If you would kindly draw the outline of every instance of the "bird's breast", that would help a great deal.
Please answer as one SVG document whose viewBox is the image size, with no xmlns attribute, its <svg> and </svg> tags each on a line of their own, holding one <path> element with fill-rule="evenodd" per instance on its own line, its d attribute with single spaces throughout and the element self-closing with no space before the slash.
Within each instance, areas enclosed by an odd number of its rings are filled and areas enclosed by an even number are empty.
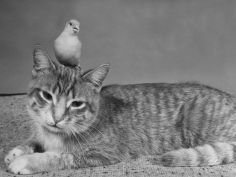
<svg viewBox="0 0 236 177">
<path fill-rule="evenodd" d="M 54 46 L 55 52 L 57 56 L 61 56 L 67 58 L 75 57 L 79 57 L 81 52 L 81 43 L 77 37 L 68 37 L 66 38 L 58 38 L 55 42 Z"/>
</svg>

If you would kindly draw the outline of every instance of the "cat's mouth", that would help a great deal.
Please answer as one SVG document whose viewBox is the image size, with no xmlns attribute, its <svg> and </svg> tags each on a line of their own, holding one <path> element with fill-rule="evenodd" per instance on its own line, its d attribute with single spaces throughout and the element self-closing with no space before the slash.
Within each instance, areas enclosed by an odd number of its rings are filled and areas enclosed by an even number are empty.
<svg viewBox="0 0 236 177">
<path fill-rule="evenodd" d="M 61 129 L 56 125 L 49 125 L 50 128 L 57 129 Z"/>
<path fill-rule="evenodd" d="M 47 125 L 49 124 L 43 126 L 43 128 L 49 132 L 56 133 L 57 133 L 61 132 L 61 128 L 56 125 L 57 124 L 51 125 Z"/>
</svg>

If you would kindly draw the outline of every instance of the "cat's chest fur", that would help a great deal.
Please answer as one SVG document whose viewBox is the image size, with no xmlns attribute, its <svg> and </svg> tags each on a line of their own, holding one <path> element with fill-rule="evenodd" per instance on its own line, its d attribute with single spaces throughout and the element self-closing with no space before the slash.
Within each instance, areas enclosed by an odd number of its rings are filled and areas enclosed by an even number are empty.
<svg viewBox="0 0 236 177">
<path fill-rule="evenodd" d="M 47 151 L 56 151 L 61 152 L 65 151 L 66 148 L 61 137 L 57 136 L 53 134 L 50 134 L 42 130 L 40 130 L 39 133 L 39 137 L 40 141 L 42 144 L 46 152 Z"/>
</svg>

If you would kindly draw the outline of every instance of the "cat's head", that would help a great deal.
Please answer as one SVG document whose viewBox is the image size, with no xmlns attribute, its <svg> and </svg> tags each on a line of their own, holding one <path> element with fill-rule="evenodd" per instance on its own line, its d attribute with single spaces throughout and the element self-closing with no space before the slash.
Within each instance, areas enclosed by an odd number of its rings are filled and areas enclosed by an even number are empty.
<svg viewBox="0 0 236 177">
<path fill-rule="evenodd" d="M 34 49 L 34 62 L 32 74 L 32 79 L 29 86 L 28 99 L 28 110 L 31 117 L 37 126 L 50 133 L 66 135 L 85 132 L 88 129 L 97 121 L 96 117 L 99 107 L 100 90 L 103 82 L 109 70 L 109 65 L 105 64 L 81 74 L 79 70 L 75 68 L 66 67 L 53 61 L 47 56 L 43 50 L 39 49 Z"/>
</svg>

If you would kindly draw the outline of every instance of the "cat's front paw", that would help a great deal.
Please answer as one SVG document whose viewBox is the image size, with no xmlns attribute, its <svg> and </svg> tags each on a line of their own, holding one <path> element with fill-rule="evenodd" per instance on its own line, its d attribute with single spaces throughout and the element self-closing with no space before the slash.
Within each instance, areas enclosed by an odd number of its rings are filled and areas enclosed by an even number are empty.
<svg viewBox="0 0 236 177">
<path fill-rule="evenodd" d="M 13 173 L 16 174 L 30 174 L 34 173 L 30 170 L 30 160 L 27 155 L 22 155 L 24 156 L 21 156 L 17 158 L 13 161 L 12 161 L 8 167 L 8 170 Z"/>
<path fill-rule="evenodd" d="M 24 148 L 20 147 L 22 146 L 18 146 L 16 147 L 8 152 L 9 153 L 5 156 L 4 160 L 7 165 L 9 164 L 18 157 L 24 154 L 25 154 Z"/>
</svg>

